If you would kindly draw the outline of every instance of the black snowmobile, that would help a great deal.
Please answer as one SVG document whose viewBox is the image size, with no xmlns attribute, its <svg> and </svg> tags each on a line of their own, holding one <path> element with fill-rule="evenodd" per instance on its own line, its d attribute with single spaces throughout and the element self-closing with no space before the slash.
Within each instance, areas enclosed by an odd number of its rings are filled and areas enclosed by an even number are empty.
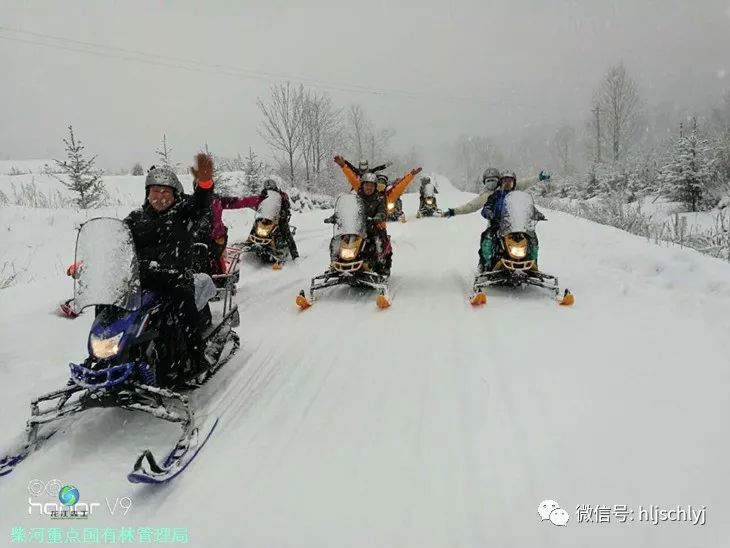
<svg viewBox="0 0 730 548">
<path fill-rule="evenodd" d="M 487 301 L 485 290 L 487 286 L 494 285 L 512 287 L 531 285 L 550 289 L 557 298 L 560 292 L 557 277 L 540 271 L 537 264 L 534 240 L 531 236 L 535 234 L 536 214 L 533 197 L 526 192 L 515 190 L 506 195 L 495 241 L 492 262 L 485 271 L 479 273 L 475 278 L 473 286 L 473 293 L 470 299 L 471 305 L 485 305 Z M 574 297 L 567 288 L 558 303 L 562 305 L 573 305 Z"/>
<path fill-rule="evenodd" d="M 169 481 L 182 471 L 204 445 L 217 423 L 217 417 L 211 416 L 202 421 L 197 420 L 186 393 L 205 383 L 228 361 L 239 346 L 239 339 L 233 328 L 239 324 L 238 308 L 232 302 L 232 278 L 218 290 L 208 274 L 195 274 L 195 299 L 200 314 L 210 367 L 199 371 L 188 358 L 183 332 L 163 310 L 164 303 L 155 292 L 140 290 L 139 265 L 130 230 L 122 220 L 110 218 L 95 218 L 83 224 L 77 237 L 75 260 L 74 306 L 77 312 L 94 305 L 96 314 L 88 339 L 88 356 L 82 362 L 69 364 L 70 378 L 65 387 L 34 399 L 31 403 L 31 416 L 27 423 L 27 437 L 15 451 L 0 459 L 0 476 L 8 474 L 35 449 L 60 429 L 64 419 L 88 409 L 113 407 L 144 412 L 163 420 L 180 424 L 183 433 L 162 463 L 157 461 L 148 449 L 141 454 L 128 477 L 130 482 L 159 483 Z M 217 293 L 220 297 L 214 310 L 209 302 Z"/>
<path fill-rule="evenodd" d="M 267 193 L 266 197 L 258 206 L 254 223 L 248 238 L 245 242 L 236 246 L 245 252 L 253 252 L 264 262 L 272 265 L 275 270 L 279 269 L 284 261 L 291 256 L 287 243 L 279 227 L 279 222 L 282 204 L 281 193 L 272 191 Z M 296 227 L 290 227 L 293 236 L 296 231 Z"/>
<path fill-rule="evenodd" d="M 390 300 L 388 294 L 388 276 L 376 272 L 377 253 L 374 243 L 367 238 L 366 225 L 361 200 L 357 194 L 351 193 L 339 196 L 336 201 L 334 215 L 325 221 L 333 223 L 333 236 L 330 242 L 330 268 L 323 274 L 312 278 L 308 299 L 303 289 L 296 298 L 296 304 L 303 310 L 311 307 L 314 301 L 314 292 L 321 289 L 342 285 L 371 288 L 377 291 L 376 303 L 379 308 L 386 308 L 390 306 Z"/>
<path fill-rule="evenodd" d="M 442 211 L 438 207 L 435 195 L 437 192 L 433 183 L 427 182 L 420 190 L 420 206 L 416 216 L 417 218 L 426 217 L 431 217 L 435 215 L 442 215 Z"/>
</svg>

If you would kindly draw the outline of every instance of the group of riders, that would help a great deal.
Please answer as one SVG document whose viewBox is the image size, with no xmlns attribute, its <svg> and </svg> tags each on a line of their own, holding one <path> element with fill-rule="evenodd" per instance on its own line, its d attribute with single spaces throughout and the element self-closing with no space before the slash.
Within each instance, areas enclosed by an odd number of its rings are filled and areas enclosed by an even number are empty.
<svg viewBox="0 0 730 548">
<path fill-rule="evenodd" d="M 209 364 L 201 334 L 192 272 L 204 272 L 212 275 L 226 272 L 225 253 L 228 242 L 228 231 L 222 220 L 222 213 L 224 209 L 258 208 L 267 197 L 275 193 L 279 195 L 281 205 L 277 222 L 281 241 L 287 247 L 292 260 L 298 259 L 299 254 L 289 224 L 291 209 L 288 195 L 270 178 L 265 179 L 260 194 L 237 197 L 220 196 L 213 191 L 213 159 L 203 153 L 196 155 L 196 165 L 190 169 L 195 181 L 192 195 L 185 194 L 177 175 L 168 168 L 154 166 L 148 171 L 145 182 L 146 198 L 143 207 L 130 213 L 124 220 L 132 235 L 140 266 L 140 281 L 143 289 L 155 291 L 167 305 L 167 310 L 184 332 L 191 360 L 204 370 Z M 337 155 L 335 160 L 358 197 L 365 224 L 367 247 L 364 253 L 374 272 L 384 277 L 390 276 L 393 250 L 386 226 L 389 204 L 394 204 L 423 168 L 414 168 L 391 184 L 382 172 L 389 164 L 371 167 L 363 160 L 356 166 Z M 481 211 L 482 216 L 491 223 L 482 234 L 479 249 L 479 269 L 483 272 L 492 267 L 494 246 L 497 239 L 495 219 L 499 219 L 506 195 L 515 188 L 517 180 L 513 172 L 488 168 L 482 176 L 483 192 L 462 206 L 445 210 L 441 215 L 446 218 Z M 436 189 L 429 177 L 421 177 L 419 211 L 425 210 Z M 196 244 L 202 244 L 207 253 L 202 260 L 194 251 Z M 532 234 L 531 253 L 537 254 L 537 237 Z M 334 215 L 324 220 L 328 223 L 336 222 Z"/>
</svg>

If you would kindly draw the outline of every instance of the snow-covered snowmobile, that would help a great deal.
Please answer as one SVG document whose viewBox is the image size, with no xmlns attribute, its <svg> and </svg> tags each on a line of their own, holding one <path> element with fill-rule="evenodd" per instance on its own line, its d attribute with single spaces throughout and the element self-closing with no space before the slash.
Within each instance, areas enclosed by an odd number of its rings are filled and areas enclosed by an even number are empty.
<svg viewBox="0 0 730 548">
<path fill-rule="evenodd" d="M 435 196 L 436 190 L 433 183 L 427 182 L 421 190 L 420 201 L 420 206 L 416 216 L 417 218 L 426 217 L 430 217 L 436 215 L 442 215 L 442 211 L 438 208 L 437 201 Z"/>
<path fill-rule="evenodd" d="M 323 274 L 312 278 L 308 299 L 303 289 L 297 297 L 296 304 L 303 310 L 309 308 L 314 303 L 314 291 L 339 285 L 371 288 L 377 291 L 376 303 L 379 308 L 386 308 L 390 306 L 390 300 L 388 294 L 388 277 L 375 271 L 377 253 L 373 242 L 367 238 L 366 223 L 360 197 L 355 193 L 341 195 L 336 199 L 334 214 L 327 220 L 333 223 L 333 236 L 330 242 L 330 268 Z"/>
<path fill-rule="evenodd" d="M 289 248 L 279 227 L 279 222 L 282 204 L 282 195 L 278 192 L 269 192 L 266 197 L 258 206 L 253 227 L 247 240 L 243 244 L 237 245 L 245 252 L 253 252 L 264 262 L 272 265 L 274 269 L 278 270 L 283 262 L 290 256 Z M 291 227 L 292 234 L 295 234 L 295 227 Z"/>
<path fill-rule="evenodd" d="M 387 201 L 386 202 L 387 221 L 393 221 L 406 222 L 405 215 L 403 209 L 402 199 L 399 197 L 395 202 Z"/>
<path fill-rule="evenodd" d="M 513 287 L 531 285 L 550 289 L 558 298 L 560 290 L 557 277 L 541 272 L 537 265 L 534 235 L 536 222 L 534 201 L 532 196 L 526 192 L 515 190 L 506 195 L 501 217 L 498 222 L 493 254 L 491 263 L 485 271 L 476 275 L 473 286 L 473 293 L 470 299 L 471 305 L 485 305 L 487 300 L 485 290 L 487 286 L 494 285 Z M 567 288 L 559 301 L 560 305 L 573 305 L 574 297 Z"/>
<path fill-rule="evenodd" d="M 186 393 L 206 382 L 227 362 L 239 346 L 239 339 L 233 328 L 239 324 L 238 310 L 231 300 L 232 282 L 217 290 L 208 274 L 195 274 L 195 297 L 203 325 L 203 338 L 210 367 L 203 371 L 195 369 L 187 354 L 182 332 L 163 311 L 163 302 L 155 292 L 140 290 L 139 266 L 130 229 L 119 219 L 95 218 L 82 225 L 77 238 L 75 262 L 77 270 L 74 280 L 74 306 L 77 311 L 94 306 L 97 312 L 88 337 L 88 357 L 81 362 L 69 364 L 70 378 L 65 387 L 34 399 L 31 403 L 31 416 L 27 423 L 27 436 L 14 451 L 0 459 L 0 476 L 10 473 L 19 463 L 59 429 L 66 418 L 91 408 L 114 407 L 145 412 L 163 420 L 180 424 L 182 432 L 173 449 L 161 463 L 157 461 L 149 450 L 143 451 L 127 479 L 135 483 L 162 483 L 172 479 L 184 469 L 206 442 L 218 422 L 214 415 L 199 421 L 190 405 Z M 214 311 L 207 302 L 217 292 L 223 294 Z"/>
</svg>

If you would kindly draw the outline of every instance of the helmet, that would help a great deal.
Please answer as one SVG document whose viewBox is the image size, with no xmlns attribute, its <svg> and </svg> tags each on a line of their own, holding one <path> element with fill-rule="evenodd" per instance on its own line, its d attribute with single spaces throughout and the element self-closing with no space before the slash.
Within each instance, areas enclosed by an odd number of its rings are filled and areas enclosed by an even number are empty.
<svg viewBox="0 0 730 548">
<path fill-rule="evenodd" d="M 388 177 L 384 174 L 378 174 L 376 175 L 377 181 L 377 191 L 380 192 L 384 192 L 388 186 L 389 181 Z"/>
<path fill-rule="evenodd" d="M 500 177 L 500 173 L 498 169 L 490 167 L 485 170 L 482 176 L 482 183 L 487 185 L 487 181 L 498 183 Z"/>
<path fill-rule="evenodd" d="M 369 182 L 377 184 L 377 176 L 373 173 L 368 172 L 363 175 L 361 181 L 363 183 Z"/>
<path fill-rule="evenodd" d="M 422 176 L 420 180 L 420 184 L 423 185 L 428 183 L 431 182 L 431 178 L 428 176 Z"/>
<path fill-rule="evenodd" d="M 149 171 L 146 177 L 145 184 L 145 189 L 147 190 L 152 186 L 164 186 L 171 187 L 178 196 L 182 194 L 184 190 L 176 174 L 168 168 L 158 167 Z"/>
<path fill-rule="evenodd" d="M 361 159 L 359 163 L 359 164 L 358 168 L 361 173 L 369 170 L 369 164 L 368 160 L 364 159 Z"/>
<path fill-rule="evenodd" d="M 278 186 L 276 181 L 272 178 L 268 178 L 264 180 L 263 185 L 263 190 L 278 190 Z"/>
<path fill-rule="evenodd" d="M 499 181 L 500 186 L 504 180 L 508 179 L 512 179 L 514 182 L 512 189 L 516 188 L 517 178 L 515 173 L 511 171 L 503 171 L 500 176 Z"/>
</svg>

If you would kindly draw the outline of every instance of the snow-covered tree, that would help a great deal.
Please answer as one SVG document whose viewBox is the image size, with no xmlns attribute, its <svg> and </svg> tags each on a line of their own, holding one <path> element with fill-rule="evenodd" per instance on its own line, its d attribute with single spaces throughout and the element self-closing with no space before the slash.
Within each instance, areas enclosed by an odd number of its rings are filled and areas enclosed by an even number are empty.
<svg viewBox="0 0 730 548">
<path fill-rule="evenodd" d="M 599 86 L 594 97 L 593 113 L 598 115 L 591 118 L 590 127 L 600 138 L 597 145 L 602 149 L 607 148 L 610 152 L 610 160 L 615 162 L 620 160 L 624 157 L 636 135 L 639 118 L 638 114 L 639 104 L 638 88 L 622 63 L 609 68 Z M 601 158 L 600 151 L 596 151 L 596 158 Z"/>
<path fill-rule="evenodd" d="M 77 194 L 74 200 L 78 207 L 85 209 L 102 205 L 107 196 L 102 177 L 102 172 L 94 167 L 95 156 L 89 159 L 85 158 L 83 153 L 84 147 L 81 141 L 76 139 L 72 126 L 68 126 L 69 136 L 63 139 L 66 149 L 67 161 L 54 160 L 63 173 L 67 176 L 68 180 L 58 178 L 65 186 Z"/>
<path fill-rule="evenodd" d="M 707 140 L 699 134 L 695 121 L 692 130 L 686 133 L 680 129 L 680 134 L 673 144 L 672 151 L 661 172 L 662 188 L 662 193 L 670 199 L 683 203 L 693 211 L 697 211 L 712 189 L 714 160 Z"/>
<path fill-rule="evenodd" d="M 140 176 L 144 175 L 144 169 L 140 163 L 135 163 L 131 171 L 131 175 L 136 176 Z"/>
<path fill-rule="evenodd" d="M 256 192 L 260 190 L 264 173 L 266 169 L 264 162 L 259 160 L 257 156 L 253 151 L 251 147 L 249 147 L 249 151 L 244 161 L 244 170 L 246 174 L 246 184 L 249 190 Z"/>
<path fill-rule="evenodd" d="M 263 116 L 261 126 L 259 130 L 260 134 L 269 145 L 283 155 L 282 167 L 286 165 L 286 173 L 289 183 L 294 183 L 296 166 L 299 152 L 302 146 L 303 104 L 304 89 L 301 85 L 297 87 L 288 82 L 283 83 L 272 86 L 270 99 L 266 103 L 259 98 L 257 104 Z"/>
<path fill-rule="evenodd" d="M 173 150 L 168 144 L 166 138 L 166 134 L 163 134 L 163 137 L 161 145 L 159 149 L 155 151 L 159 158 L 159 165 L 156 167 L 164 167 L 176 172 L 179 167 L 179 163 L 173 163 L 172 159 L 171 154 Z"/>
</svg>

